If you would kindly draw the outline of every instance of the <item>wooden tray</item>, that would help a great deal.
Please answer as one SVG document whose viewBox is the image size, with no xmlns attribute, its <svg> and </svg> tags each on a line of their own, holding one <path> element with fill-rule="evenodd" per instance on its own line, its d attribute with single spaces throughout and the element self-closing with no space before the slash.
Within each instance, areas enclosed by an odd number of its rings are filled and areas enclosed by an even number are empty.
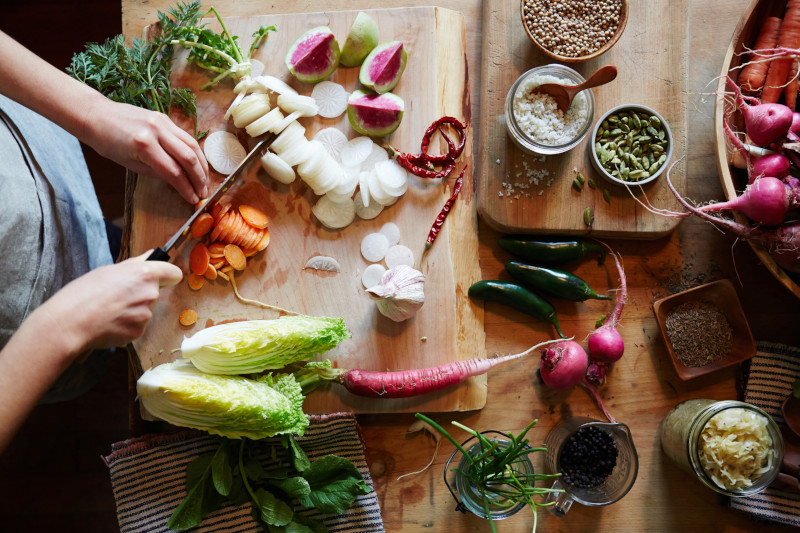
<svg viewBox="0 0 800 533">
<path fill-rule="evenodd" d="M 248 202 L 265 209 L 271 218 L 271 243 L 265 254 L 256 256 L 236 281 L 242 295 L 308 315 L 343 316 L 353 337 L 325 355 L 339 367 L 378 370 L 402 370 L 440 365 L 446 362 L 484 356 L 483 307 L 468 300 L 467 287 L 481 277 L 478 262 L 477 217 L 473 201 L 471 128 L 467 130 L 467 144 L 461 164 L 468 166 L 463 191 L 426 261 L 426 303 L 413 319 L 397 324 L 381 316 L 361 286 L 360 275 L 367 264 L 360 255 L 361 239 L 391 220 L 401 227 L 401 242 L 420 255 L 432 222 L 451 193 L 449 184 L 412 178 L 409 190 L 398 202 L 372 221 L 358 221 L 341 231 L 327 231 L 312 218 L 311 207 L 317 198 L 299 180 L 290 186 L 275 184 L 257 167 L 247 171 L 244 184 L 235 194 L 249 194 Z M 404 151 L 418 150 L 422 135 L 429 124 L 442 115 L 453 115 L 471 124 L 463 15 L 454 11 L 431 7 L 369 10 L 381 30 L 381 41 L 402 40 L 409 49 L 408 67 L 394 92 L 406 100 L 406 112 L 400 128 L 386 141 Z M 164 289 L 146 334 L 134 345 L 143 369 L 173 359 L 184 335 L 191 335 L 204 326 L 233 320 L 276 318 L 276 313 L 238 302 L 229 284 L 219 281 L 192 292 L 185 282 L 172 289 Z M 312 86 L 294 81 L 282 61 L 294 38 L 313 26 L 328 25 L 342 42 L 357 12 L 343 11 L 288 15 L 271 15 L 224 19 L 228 30 L 249 47 L 249 37 L 262 23 L 278 27 L 254 57 L 267 65 L 264 72 L 284 79 L 302 94 L 310 94 Z M 339 385 L 330 385 L 310 395 L 304 407 L 311 414 L 345 410 L 357 412 L 444 411 L 481 409 L 486 399 L 486 378 L 481 376 L 451 390 L 408 400 L 375 400 L 352 396 Z M 165 183 L 140 176 L 133 194 L 131 229 L 131 254 L 135 255 L 164 242 L 192 211 Z M 230 80 L 209 92 L 197 92 L 200 129 L 234 129 L 221 119 L 233 96 Z M 183 54 L 174 62 L 173 85 L 196 88 L 208 79 L 208 74 L 186 64 Z M 307 260 L 317 254 L 335 257 L 342 266 L 341 272 L 333 276 L 303 269 Z M 324 127 L 337 126 L 349 137 L 356 136 L 345 115 L 337 119 L 317 118 L 305 121 L 308 139 Z M 357 85 L 358 69 L 339 68 L 332 79 L 352 91 Z M 185 307 L 197 310 L 200 320 L 192 329 L 180 328 L 176 317 Z M 191 240 L 179 250 L 174 262 L 186 271 Z"/>
<path fill-rule="evenodd" d="M 759 22 L 768 16 L 782 16 L 785 6 L 785 0 L 754 0 L 744 13 L 732 36 L 723 64 L 721 73 L 722 77 L 729 74 L 735 82 L 739 70 L 733 70 L 742 63 L 742 52 L 753 45 L 758 29 Z M 729 200 L 737 196 L 744 188 L 729 164 L 730 153 L 723 125 L 723 120 L 730 120 L 736 132 L 740 125 L 732 123 L 742 118 L 737 114 L 731 114 L 729 105 L 724 96 L 726 90 L 725 79 L 721 78 L 718 83 L 715 107 L 715 130 L 716 160 L 720 178 L 725 195 Z M 800 298 L 800 287 L 796 281 L 771 258 L 766 248 L 757 242 L 748 241 L 760 261 L 771 274 L 783 285 L 796 296 Z M 745 224 L 750 224 L 744 216 L 735 214 L 736 221 Z"/>
<path fill-rule="evenodd" d="M 581 216 L 585 208 L 591 206 L 594 213 L 593 236 L 604 237 L 652 239 L 666 235 L 676 227 L 680 220 L 652 214 L 639 205 L 625 189 L 608 184 L 589 164 L 588 138 L 568 153 L 539 160 L 521 152 L 507 137 L 503 106 L 510 86 L 525 70 L 552 62 L 537 50 L 527 36 L 521 20 L 519 0 L 486 0 L 484 4 L 483 53 L 481 85 L 482 91 L 479 139 L 478 210 L 480 217 L 498 231 L 550 234 L 584 234 L 588 232 Z M 610 84 L 594 89 L 596 104 L 595 118 L 619 104 L 643 104 L 655 109 L 667 119 L 675 137 L 674 160 L 686 154 L 686 104 L 688 7 L 686 0 L 658 0 L 649 2 L 631 2 L 628 24 L 621 38 L 611 50 L 597 59 L 568 65 L 587 77 L 603 64 L 613 64 L 619 68 L 618 78 Z M 652 204 L 664 208 L 673 208 L 678 205 L 662 178 L 642 188 Z M 600 188 L 594 191 L 586 187 L 579 193 L 570 187 L 577 171 L 595 180 Z M 685 164 L 678 164 L 670 174 L 679 191 L 685 191 Z M 529 171 L 533 174 L 547 172 L 537 183 L 530 182 Z M 601 188 L 607 188 L 611 194 L 611 203 L 603 201 Z M 504 183 L 514 190 L 510 195 Z"/>
</svg>

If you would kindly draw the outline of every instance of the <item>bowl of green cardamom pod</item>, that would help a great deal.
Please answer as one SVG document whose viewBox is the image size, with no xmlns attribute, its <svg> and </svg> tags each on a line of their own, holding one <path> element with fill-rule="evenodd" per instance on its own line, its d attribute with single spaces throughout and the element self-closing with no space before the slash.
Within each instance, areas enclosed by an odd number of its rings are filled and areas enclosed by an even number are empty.
<svg viewBox="0 0 800 533">
<path fill-rule="evenodd" d="M 673 137 L 668 124 L 664 118 L 654 110 L 646 106 L 634 104 L 627 104 L 612 108 L 597 121 L 593 129 L 590 143 L 591 161 L 595 170 L 611 182 L 623 186 L 642 185 L 655 181 L 665 170 L 672 155 L 673 147 Z"/>
</svg>

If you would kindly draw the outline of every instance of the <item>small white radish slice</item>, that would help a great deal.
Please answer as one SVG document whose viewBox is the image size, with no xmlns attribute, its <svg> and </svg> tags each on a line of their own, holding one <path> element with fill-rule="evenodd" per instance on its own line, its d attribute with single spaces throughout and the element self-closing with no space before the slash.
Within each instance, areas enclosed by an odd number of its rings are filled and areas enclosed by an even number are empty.
<svg viewBox="0 0 800 533">
<path fill-rule="evenodd" d="M 330 229 L 340 229 L 345 227 L 352 223 L 355 218 L 355 205 L 353 201 L 349 200 L 345 202 L 335 202 L 327 196 L 322 196 L 312 208 L 312 212 L 320 222 L 324 226 Z"/>
<path fill-rule="evenodd" d="M 304 117 L 311 117 L 317 115 L 319 109 L 313 97 L 296 94 L 282 94 L 278 96 L 277 101 L 278 106 L 288 113 L 298 113 Z"/>
<path fill-rule="evenodd" d="M 372 199 L 384 206 L 388 206 L 396 197 L 393 196 L 385 192 L 382 187 L 380 180 L 374 169 L 368 173 L 368 183 L 369 193 Z"/>
<path fill-rule="evenodd" d="M 325 118 L 336 118 L 343 114 L 347 110 L 349 94 L 341 84 L 326 80 L 316 84 L 312 91 L 311 96 L 316 102 L 319 109 L 318 114 Z"/>
<path fill-rule="evenodd" d="M 368 171 L 372 169 L 377 162 L 382 161 L 389 159 L 388 154 L 386 150 L 377 144 L 373 142 L 370 152 L 366 159 L 362 163 L 362 170 Z"/>
<path fill-rule="evenodd" d="M 369 206 L 364 206 L 361 194 L 358 194 L 353 198 L 356 206 L 356 213 L 358 217 L 364 220 L 370 220 L 375 218 L 383 211 L 383 206 L 376 202 L 372 202 Z"/>
<path fill-rule="evenodd" d="M 378 232 L 386 236 L 388 241 L 391 246 L 398 244 L 400 237 L 400 230 L 396 223 L 388 222 L 383 225 Z"/>
<path fill-rule="evenodd" d="M 325 271 L 336 272 L 340 272 L 341 268 L 337 260 L 334 257 L 318 255 L 311 258 L 306 263 L 304 268 Z"/>
<path fill-rule="evenodd" d="M 288 115 L 279 123 L 273 128 L 269 130 L 273 133 L 279 133 L 281 132 L 292 123 L 296 122 L 296 119 L 301 116 L 301 112 L 293 112 Z M 305 128 L 304 131 L 305 134 Z"/>
<path fill-rule="evenodd" d="M 218 172 L 226 175 L 232 173 L 246 156 L 246 150 L 233 133 L 225 131 L 216 131 L 209 134 L 206 138 L 204 144 L 204 153 L 209 164 Z"/>
<path fill-rule="evenodd" d="M 241 128 L 245 127 L 253 122 L 257 119 L 267 114 L 270 109 L 269 97 L 265 94 L 261 93 L 254 93 L 245 97 L 233 110 L 232 115 L 234 124 L 237 128 Z"/>
<path fill-rule="evenodd" d="M 348 141 L 346 135 L 337 128 L 331 127 L 319 130 L 315 135 L 313 139 L 322 142 L 328 152 L 337 162 L 341 162 L 341 152 L 343 147 Z"/>
<path fill-rule="evenodd" d="M 230 117 L 233 111 L 241 102 L 245 97 L 247 92 L 243 91 L 236 95 L 226 111 L 224 115 L 224 120 L 228 120 Z"/>
<path fill-rule="evenodd" d="M 401 245 L 395 245 L 388 248 L 385 254 L 385 262 L 388 269 L 391 269 L 397 266 L 402 265 L 413 267 L 414 265 L 414 256 L 412 251 L 408 247 Z"/>
<path fill-rule="evenodd" d="M 333 160 L 326 152 L 324 157 L 327 161 L 323 163 L 322 171 L 320 175 L 320 181 L 316 188 L 313 189 L 316 195 L 322 195 L 332 191 L 336 187 L 345 179 L 344 173 L 340 165 Z M 338 195 L 342 199 L 351 197 L 344 195 Z"/>
<path fill-rule="evenodd" d="M 382 265 L 378 263 L 373 263 L 366 267 L 362 273 L 361 281 L 364 288 L 368 289 L 377 285 L 381 282 L 383 275 L 386 271 L 386 268 Z"/>
<path fill-rule="evenodd" d="M 258 118 L 244 128 L 251 137 L 257 137 L 273 129 L 276 125 L 281 123 L 284 117 L 280 109 L 275 108 Z"/>
<path fill-rule="evenodd" d="M 297 171 L 301 178 L 313 188 L 319 185 L 320 181 L 320 176 L 325 159 L 324 157 L 327 153 L 322 143 L 316 140 L 311 140 L 303 148 L 308 151 L 306 160 L 298 166 Z"/>
<path fill-rule="evenodd" d="M 332 201 L 336 203 L 340 203 L 345 201 L 351 199 L 351 196 L 336 193 L 333 189 L 329 191 L 324 194 L 329 197 Z"/>
<path fill-rule="evenodd" d="M 313 154 L 308 147 L 310 143 L 304 136 L 300 136 L 297 142 L 279 155 L 289 166 L 298 166 L 308 160 Z M 320 149 L 324 152 L 324 148 L 320 148 Z"/>
<path fill-rule="evenodd" d="M 342 147 L 341 154 L 341 161 L 344 166 L 358 166 L 362 164 L 370 154 L 374 143 L 369 137 L 363 136 L 359 136 L 350 140 Z"/>
<path fill-rule="evenodd" d="M 396 197 L 403 195 L 406 191 L 408 186 L 407 175 L 406 171 L 394 160 L 379 161 L 375 165 L 375 173 L 380 181 L 381 189 L 387 194 L 391 196 Z"/>
<path fill-rule="evenodd" d="M 358 171 L 353 169 L 352 167 L 341 167 L 343 172 L 343 178 L 339 184 L 331 191 L 338 195 L 342 195 L 350 197 L 352 196 L 359 184 L 359 180 Z"/>
<path fill-rule="evenodd" d="M 389 247 L 389 242 L 385 235 L 378 233 L 370 233 L 363 238 L 361 242 L 361 253 L 365 260 L 369 262 L 377 262 L 383 259 Z"/>
<path fill-rule="evenodd" d="M 290 184 L 295 180 L 296 176 L 295 172 L 292 167 L 285 163 L 281 157 L 271 152 L 267 151 L 261 158 L 262 167 L 272 178 L 281 183 L 286 184 Z"/>
<path fill-rule="evenodd" d="M 300 137 L 304 137 L 305 129 L 299 122 L 292 122 L 280 133 L 270 147 L 270 149 L 279 155 L 291 147 L 300 142 Z"/>
<path fill-rule="evenodd" d="M 370 200 L 371 198 L 369 190 L 369 182 L 370 180 L 368 172 L 359 172 L 359 190 L 360 194 L 361 202 L 364 207 L 369 207 L 371 203 Z"/>
<path fill-rule="evenodd" d="M 253 79 L 259 76 L 264 72 L 265 67 L 264 63 L 256 59 L 250 59 L 250 75 Z"/>
<path fill-rule="evenodd" d="M 297 91 L 280 79 L 269 75 L 261 75 L 256 77 L 254 81 L 266 89 L 279 95 L 286 94 L 297 94 Z"/>
</svg>

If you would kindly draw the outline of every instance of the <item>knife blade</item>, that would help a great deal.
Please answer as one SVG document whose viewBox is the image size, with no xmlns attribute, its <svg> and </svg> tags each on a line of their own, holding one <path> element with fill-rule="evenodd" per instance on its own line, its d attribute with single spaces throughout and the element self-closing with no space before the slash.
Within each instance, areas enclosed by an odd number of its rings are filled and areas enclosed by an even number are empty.
<svg viewBox="0 0 800 533">
<path fill-rule="evenodd" d="M 220 185 L 201 207 L 195 211 L 174 235 L 161 247 L 156 248 L 147 258 L 147 260 L 168 261 L 170 260 L 169 252 L 180 245 L 189 233 L 192 225 L 200 215 L 210 210 L 222 197 L 230 188 L 235 181 L 254 159 L 259 156 L 262 151 L 270 146 L 277 136 L 276 134 L 270 133 L 255 146 L 246 156 L 235 169 Z"/>
</svg>

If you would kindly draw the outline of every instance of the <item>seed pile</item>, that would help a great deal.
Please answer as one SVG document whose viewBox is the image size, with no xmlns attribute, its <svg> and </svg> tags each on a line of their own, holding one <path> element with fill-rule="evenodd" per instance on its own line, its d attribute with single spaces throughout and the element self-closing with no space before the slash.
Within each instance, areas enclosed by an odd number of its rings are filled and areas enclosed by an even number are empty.
<svg viewBox="0 0 800 533">
<path fill-rule="evenodd" d="M 669 142 L 664 125 L 658 117 L 641 111 L 621 111 L 610 115 L 599 126 L 594 140 L 596 153 L 600 163 L 606 172 L 623 181 L 637 182 L 648 178 L 658 171 L 666 162 Z"/>
<path fill-rule="evenodd" d="M 523 15 L 526 26 L 539 44 L 556 55 L 575 58 L 585 56 L 595 52 L 608 42 L 615 34 L 619 25 L 622 6 L 621 0 L 527 0 L 523 7 Z"/>
<path fill-rule="evenodd" d="M 732 330 L 723 312 L 714 303 L 695 301 L 680 304 L 667 314 L 665 321 L 667 334 L 677 357 L 685 365 L 691 367 L 701 367 L 716 361 L 728 353 L 732 346 Z"/>
<path fill-rule="evenodd" d="M 599 486 L 612 473 L 617 462 L 618 451 L 616 443 L 612 435 L 606 430 L 596 426 L 589 426 L 581 428 L 568 438 L 564 444 L 560 456 L 560 470 L 564 481 L 571 485 L 582 488 L 589 488 Z"/>
</svg>

